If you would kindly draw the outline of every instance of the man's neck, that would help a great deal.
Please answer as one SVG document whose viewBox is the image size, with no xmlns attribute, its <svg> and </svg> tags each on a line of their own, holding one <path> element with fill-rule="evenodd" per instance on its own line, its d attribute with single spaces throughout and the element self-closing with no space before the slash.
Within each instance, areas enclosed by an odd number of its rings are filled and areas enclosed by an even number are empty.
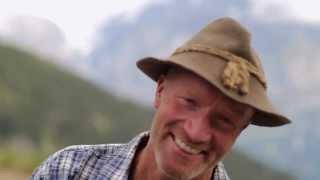
<svg viewBox="0 0 320 180">
<path fill-rule="evenodd" d="M 146 147 L 140 150 L 140 152 L 138 152 L 133 164 L 132 171 L 131 170 L 132 175 L 130 180 L 139 180 L 143 179 L 150 180 L 148 179 L 157 180 L 173 180 L 173 179 L 168 177 L 161 174 L 156 166 L 155 159 L 153 153 L 149 147 L 147 145 Z"/>
</svg>

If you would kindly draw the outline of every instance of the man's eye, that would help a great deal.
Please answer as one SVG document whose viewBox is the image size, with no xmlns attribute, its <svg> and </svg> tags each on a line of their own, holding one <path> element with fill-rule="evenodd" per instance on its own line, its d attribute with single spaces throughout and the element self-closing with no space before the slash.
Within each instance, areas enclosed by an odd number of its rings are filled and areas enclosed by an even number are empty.
<svg viewBox="0 0 320 180">
<path fill-rule="evenodd" d="M 232 124 L 229 119 L 225 118 L 220 118 L 220 121 L 223 123 L 230 125 Z"/>
<path fill-rule="evenodd" d="M 216 119 L 216 123 L 213 123 L 222 129 L 225 130 L 233 130 L 237 127 L 236 126 L 230 119 L 224 117 L 220 117 Z"/>
<path fill-rule="evenodd" d="M 187 103 L 194 104 L 195 102 L 193 99 L 189 98 L 184 98 L 184 99 Z"/>
<path fill-rule="evenodd" d="M 181 101 L 183 105 L 191 107 L 192 105 L 192 107 L 196 105 L 196 101 L 194 99 L 187 97 L 180 97 L 180 101 Z"/>
</svg>

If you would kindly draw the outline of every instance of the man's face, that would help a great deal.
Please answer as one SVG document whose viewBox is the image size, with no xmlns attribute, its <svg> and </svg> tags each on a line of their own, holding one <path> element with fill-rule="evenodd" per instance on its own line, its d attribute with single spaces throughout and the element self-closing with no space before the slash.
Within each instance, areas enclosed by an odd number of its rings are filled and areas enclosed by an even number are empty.
<svg viewBox="0 0 320 180">
<path fill-rule="evenodd" d="M 253 114 L 253 109 L 245 105 L 235 102 L 224 95 L 206 81 L 192 73 L 182 70 L 176 70 L 160 78 L 158 84 L 154 105 L 157 110 L 155 114 L 154 121 L 151 129 L 150 142 L 158 170 L 163 174 L 180 179 L 191 179 L 204 176 L 211 176 L 212 170 L 223 157 L 229 151 L 242 130 L 249 124 L 249 120 Z"/>
</svg>

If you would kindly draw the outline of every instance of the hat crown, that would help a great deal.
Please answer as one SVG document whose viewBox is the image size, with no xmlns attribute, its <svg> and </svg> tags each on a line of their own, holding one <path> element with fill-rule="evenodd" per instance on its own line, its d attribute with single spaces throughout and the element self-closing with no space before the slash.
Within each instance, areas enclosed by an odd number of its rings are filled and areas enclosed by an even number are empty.
<svg viewBox="0 0 320 180">
<path fill-rule="evenodd" d="M 209 48 L 217 49 L 225 51 L 242 58 L 253 64 L 262 74 L 263 71 L 260 60 L 254 51 L 251 47 L 251 36 L 249 32 L 236 21 L 229 17 L 225 17 L 212 22 L 205 27 L 182 46 L 182 47 L 186 48 L 191 47 L 195 45 L 200 45 Z"/>
</svg>

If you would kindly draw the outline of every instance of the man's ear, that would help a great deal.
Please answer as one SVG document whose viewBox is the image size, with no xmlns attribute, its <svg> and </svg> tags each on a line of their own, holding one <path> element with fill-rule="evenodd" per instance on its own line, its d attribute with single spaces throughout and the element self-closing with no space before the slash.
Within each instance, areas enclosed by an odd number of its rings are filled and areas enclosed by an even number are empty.
<svg viewBox="0 0 320 180">
<path fill-rule="evenodd" d="M 247 123 L 242 127 L 241 131 L 245 130 L 251 123 Z"/>
<path fill-rule="evenodd" d="M 241 131 L 243 131 L 245 129 L 251 124 L 253 115 L 256 113 L 256 109 L 255 111 L 252 107 L 247 113 L 248 119 L 249 119 L 247 123 L 243 126 Z"/>
<path fill-rule="evenodd" d="M 160 106 L 161 97 L 164 87 L 165 77 L 166 76 L 162 75 L 158 78 L 157 85 L 157 86 L 155 94 L 154 104 L 153 104 L 156 109 Z"/>
</svg>

